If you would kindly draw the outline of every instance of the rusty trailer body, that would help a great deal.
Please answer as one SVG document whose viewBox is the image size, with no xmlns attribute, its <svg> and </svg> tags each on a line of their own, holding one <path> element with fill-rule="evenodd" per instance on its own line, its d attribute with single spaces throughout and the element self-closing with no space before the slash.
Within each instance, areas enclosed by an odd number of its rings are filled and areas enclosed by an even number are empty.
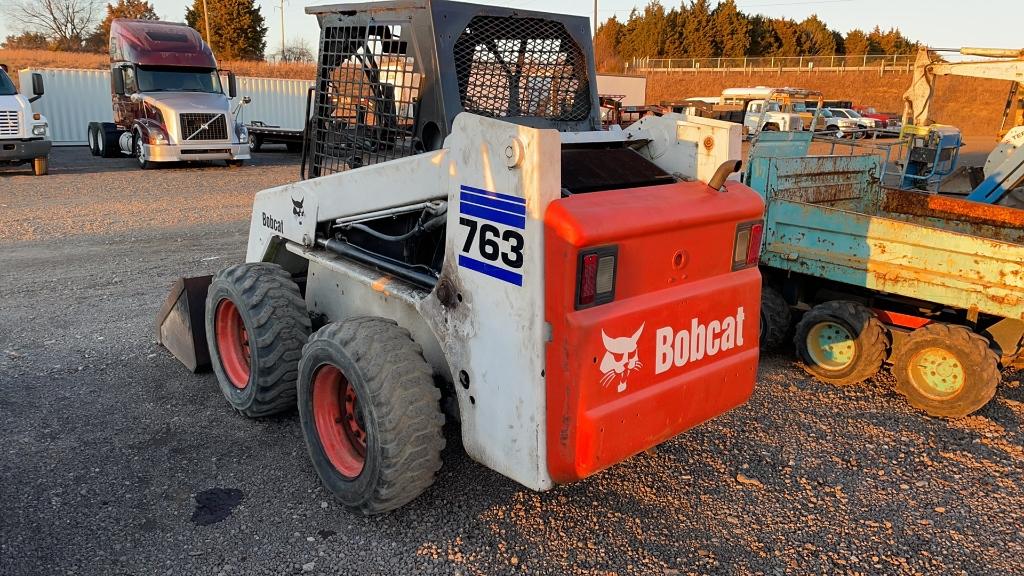
<svg viewBox="0 0 1024 576">
<path fill-rule="evenodd" d="M 982 337 L 1002 365 L 1020 364 L 1024 319 L 1024 211 L 972 202 L 958 198 L 890 188 L 882 184 L 884 158 L 874 154 L 809 156 L 812 135 L 795 133 L 763 133 L 751 151 L 746 182 L 766 199 L 766 215 L 761 264 L 767 286 L 772 286 L 797 310 L 837 301 L 852 302 L 870 314 L 872 326 L 877 322 L 886 340 L 883 358 L 897 363 L 900 349 L 917 332 L 930 325 L 955 326 Z M 837 349 L 834 333 L 797 330 L 796 346 L 807 363 L 828 365 L 828 356 Z M 847 349 L 852 359 L 868 345 L 859 342 Z M 865 326 L 853 326 L 851 343 Z M 800 339 L 821 337 L 819 344 Z M 842 359 L 833 361 L 832 368 L 842 365 Z M 951 383 L 945 392 L 957 392 Z"/>
</svg>

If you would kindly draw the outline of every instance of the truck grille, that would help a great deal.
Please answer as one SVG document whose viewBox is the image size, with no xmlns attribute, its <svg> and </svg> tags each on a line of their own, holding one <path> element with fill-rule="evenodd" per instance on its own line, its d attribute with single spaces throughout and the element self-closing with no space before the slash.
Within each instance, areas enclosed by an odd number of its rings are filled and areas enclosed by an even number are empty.
<svg viewBox="0 0 1024 576">
<path fill-rule="evenodd" d="M 182 141 L 197 141 L 224 140 L 228 139 L 225 115 L 221 113 L 181 113 L 180 117 L 181 135 Z"/>
<path fill-rule="evenodd" d="M 19 135 L 19 114 L 17 111 L 7 110 L 0 110 L 0 135 Z"/>
</svg>

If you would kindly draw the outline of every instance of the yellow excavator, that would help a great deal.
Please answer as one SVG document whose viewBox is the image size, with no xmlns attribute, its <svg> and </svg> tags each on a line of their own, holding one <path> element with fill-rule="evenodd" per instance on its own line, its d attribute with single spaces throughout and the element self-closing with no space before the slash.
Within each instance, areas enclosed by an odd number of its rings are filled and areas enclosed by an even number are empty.
<svg viewBox="0 0 1024 576">
<path fill-rule="evenodd" d="M 905 164 L 903 184 L 910 185 L 931 179 L 941 180 L 942 191 L 966 193 L 969 200 L 1024 208 L 1024 89 L 1024 49 L 978 48 L 943 49 L 922 47 L 917 54 L 911 87 L 904 94 L 903 126 L 901 136 L 910 142 Z M 958 149 L 961 145 L 959 129 L 934 122 L 930 116 L 930 107 L 935 91 L 936 78 L 941 76 L 959 76 L 1010 81 L 1010 86 L 997 136 L 999 141 L 981 170 L 962 167 L 954 171 Z M 951 52 L 983 59 L 948 63 L 938 55 L 942 52 Z"/>
</svg>

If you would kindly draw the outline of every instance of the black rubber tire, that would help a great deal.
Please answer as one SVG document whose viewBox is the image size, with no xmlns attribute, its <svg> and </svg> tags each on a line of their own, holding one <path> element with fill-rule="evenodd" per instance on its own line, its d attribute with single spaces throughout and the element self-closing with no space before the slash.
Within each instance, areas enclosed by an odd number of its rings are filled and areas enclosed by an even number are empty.
<svg viewBox="0 0 1024 576">
<path fill-rule="evenodd" d="M 286 145 L 287 150 L 289 153 L 293 153 L 297 154 L 302 152 L 302 142 L 287 142 Z"/>
<path fill-rule="evenodd" d="M 93 122 L 88 124 L 87 137 L 89 150 L 91 155 L 98 158 L 100 155 L 98 144 L 98 137 L 99 129 L 97 123 Z"/>
<path fill-rule="evenodd" d="M 433 380 L 431 366 L 423 359 L 421 347 L 411 339 L 409 332 L 392 321 L 375 317 L 360 317 L 326 325 L 312 336 L 304 348 L 299 367 L 298 402 L 302 430 L 314 468 L 326 488 L 347 507 L 367 515 L 382 513 L 395 509 L 415 499 L 433 483 L 442 463 L 440 455 L 445 445 L 442 429 L 445 420 L 440 405 L 441 393 Z M 318 433 L 313 413 L 313 379 L 317 369 L 327 364 L 337 367 L 356 391 L 366 437 L 365 459 L 360 473 L 352 479 L 342 475 L 329 460 Z"/>
<path fill-rule="evenodd" d="M 817 305 L 805 314 L 796 327 L 794 341 L 797 354 L 804 369 L 818 380 L 835 385 L 849 385 L 859 383 L 875 375 L 881 367 L 886 357 L 891 341 L 888 331 L 869 309 L 859 303 L 847 301 L 830 301 Z M 831 322 L 841 326 L 854 337 L 854 358 L 848 365 L 840 369 L 831 370 L 816 363 L 808 350 L 807 337 L 813 327 L 824 322 Z"/>
<path fill-rule="evenodd" d="M 116 126 L 110 123 L 99 123 L 98 143 L 100 156 L 106 158 L 113 158 L 121 156 L 119 141 L 120 133 Z"/>
<path fill-rule="evenodd" d="M 33 169 L 33 174 L 36 176 L 43 176 L 48 174 L 48 157 L 40 157 L 34 158 L 32 163 Z"/>
<path fill-rule="evenodd" d="M 261 417 L 290 410 L 295 406 L 297 373 L 303 347 L 311 331 L 311 321 L 299 289 L 289 273 L 274 263 L 246 263 L 222 269 L 214 276 L 207 295 L 205 315 L 207 337 L 211 362 L 225 398 L 237 410 L 248 417 Z M 250 345 L 249 381 L 242 389 L 234 386 L 226 374 L 218 348 L 215 321 L 218 305 L 224 300 L 230 300 L 236 307 L 243 321 Z"/>
<path fill-rule="evenodd" d="M 781 294 L 774 288 L 770 286 L 762 286 L 760 314 L 760 351 L 765 352 L 773 352 L 779 349 L 784 342 L 791 326 L 792 318 L 790 307 Z"/>
<path fill-rule="evenodd" d="M 249 142 L 249 146 L 250 152 L 258 152 L 261 150 L 263 142 L 262 138 L 258 136 L 250 136 Z"/>
<path fill-rule="evenodd" d="M 132 138 L 132 147 L 133 155 L 140 169 L 147 170 L 154 168 L 154 163 L 148 159 L 142 160 L 143 149 L 142 148 L 142 136 L 140 130 L 134 130 Z"/>
<path fill-rule="evenodd" d="M 998 357 L 985 338 L 962 326 L 935 323 L 924 326 L 907 335 L 893 353 L 893 364 L 892 371 L 896 379 L 896 390 L 905 396 L 911 405 L 935 417 L 958 418 L 971 414 L 986 405 L 994 395 L 1001 379 Z M 915 355 L 928 348 L 940 348 L 954 355 L 962 367 L 967 379 L 960 391 L 949 398 L 930 397 L 915 385 L 911 370 Z"/>
</svg>

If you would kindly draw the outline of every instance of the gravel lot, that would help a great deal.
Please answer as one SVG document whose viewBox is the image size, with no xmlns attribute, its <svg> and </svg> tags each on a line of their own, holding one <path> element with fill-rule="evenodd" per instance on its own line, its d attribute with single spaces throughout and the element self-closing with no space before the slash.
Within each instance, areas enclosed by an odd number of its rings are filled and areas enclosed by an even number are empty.
<svg viewBox="0 0 1024 576">
<path fill-rule="evenodd" d="M 839 390 L 807 379 L 787 354 L 764 358 L 758 388 L 748 405 L 586 481 L 537 495 L 467 459 L 452 431 L 440 479 L 421 499 L 390 515 L 365 519 L 344 511 L 322 489 L 307 459 L 296 414 L 254 422 L 230 411 L 211 374 L 192 376 L 154 342 L 154 317 L 173 278 L 208 272 L 243 259 L 252 193 L 297 178 L 295 155 L 264 153 L 246 167 L 169 168 L 142 173 L 128 160 L 96 160 L 84 148 L 55 150 L 48 178 L 0 170 L 0 573 L 5 576 L 75 574 L 513 574 L 1001 574 L 1022 573 L 1024 391 L 1011 373 L 991 404 L 972 417 L 950 422 L 928 418 L 909 409 L 884 380 Z"/>
</svg>

